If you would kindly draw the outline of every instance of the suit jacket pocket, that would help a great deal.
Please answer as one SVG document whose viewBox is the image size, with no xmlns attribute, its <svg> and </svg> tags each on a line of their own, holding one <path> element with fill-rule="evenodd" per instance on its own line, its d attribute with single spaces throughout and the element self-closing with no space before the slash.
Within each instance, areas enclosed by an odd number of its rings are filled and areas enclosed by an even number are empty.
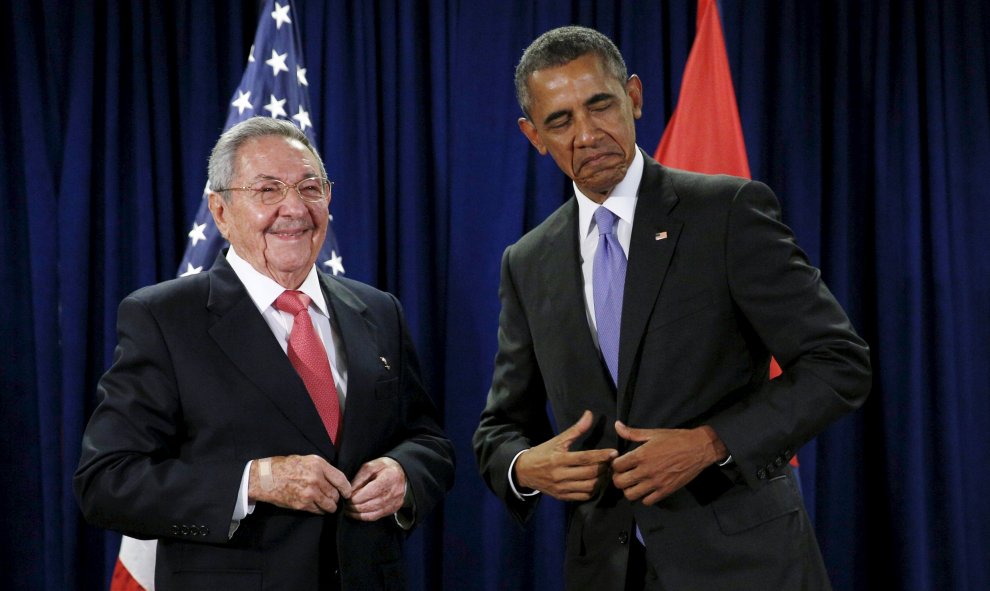
<svg viewBox="0 0 990 591">
<path fill-rule="evenodd" d="M 239 548 L 226 545 L 179 543 L 162 541 L 159 550 L 158 572 L 156 574 L 156 588 L 167 591 L 172 590 L 192 591 L 225 589 L 261 590 L 263 575 L 260 566 L 263 562 L 262 553 L 256 549 Z"/>
<path fill-rule="evenodd" d="M 376 382 L 375 387 L 375 398 L 379 400 L 384 399 L 393 398 L 398 395 L 399 387 L 398 389 L 399 381 L 397 377 Z"/>
<path fill-rule="evenodd" d="M 728 535 L 737 534 L 756 527 L 777 518 L 800 510 L 802 501 L 794 483 L 788 475 L 782 475 L 772 479 L 758 491 L 742 485 L 736 486 L 712 502 L 712 507 L 721 530 Z"/>
</svg>

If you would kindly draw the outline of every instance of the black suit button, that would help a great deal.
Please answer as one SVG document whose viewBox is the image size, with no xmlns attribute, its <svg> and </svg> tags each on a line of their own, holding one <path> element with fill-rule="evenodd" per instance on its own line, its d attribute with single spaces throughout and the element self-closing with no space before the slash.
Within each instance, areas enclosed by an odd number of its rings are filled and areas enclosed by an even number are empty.
<svg viewBox="0 0 990 591">
<path fill-rule="evenodd" d="M 779 467 L 783 466 L 785 460 L 782 456 L 778 456 L 775 460 L 775 464 L 778 468 Z"/>
<path fill-rule="evenodd" d="M 768 475 L 773 474 L 776 470 L 776 466 L 771 462 L 766 466 L 766 470 Z"/>
<path fill-rule="evenodd" d="M 618 543 L 624 545 L 628 543 L 629 539 L 629 535 L 627 531 L 621 531 L 618 535 Z"/>
<path fill-rule="evenodd" d="M 200 525 L 200 535 L 205 536 L 209 535 L 209 530 L 208 526 L 204 525 Z"/>
<path fill-rule="evenodd" d="M 758 479 L 765 479 L 766 477 L 766 473 L 764 469 L 760 468 L 759 470 L 758 468 L 756 475 Z"/>
</svg>

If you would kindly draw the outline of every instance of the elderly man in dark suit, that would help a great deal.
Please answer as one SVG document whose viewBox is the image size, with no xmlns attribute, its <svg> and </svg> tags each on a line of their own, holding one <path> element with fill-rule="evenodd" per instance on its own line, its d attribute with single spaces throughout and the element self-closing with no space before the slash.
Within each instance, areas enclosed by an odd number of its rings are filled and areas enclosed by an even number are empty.
<svg viewBox="0 0 990 591">
<path fill-rule="evenodd" d="M 549 154 L 573 182 L 575 196 L 505 252 L 502 265 L 498 349 L 492 386 L 473 442 L 483 478 L 520 521 L 529 518 L 541 493 L 567 501 L 567 589 L 768 590 L 828 589 L 828 578 L 788 460 L 802 444 L 863 402 L 870 388 L 869 350 L 781 220 L 777 198 L 766 185 L 733 177 L 701 175 L 664 168 L 636 147 L 634 123 L 643 108 L 642 82 L 627 75 L 623 59 L 611 40 L 588 28 L 566 27 L 545 33 L 526 50 L 516 70 L 516 91 L 525 116 L 518 121 L 522 132 L 541 154 Z M 783 377 L 767 380 L 771 354 L 782 364 Z M 545 410 L 548 400 L 561 433 L 554 435 Z"/>
<path fill-rule="evenodd" d="M 351 280 L 325 275 L 314 264 L 328 228 L 330 189 L 323 163 L 303 133 L 287 122 L 255 117 L 225 131 L 213 151 L 209 164 L 210 208 L 219 229 L 231 244 L 207 273 L 162 283 L 133 293 L 120 304 L 115 362 L 98 384 L 99 403 L 86 430 L 81 461 L 73 484 L 87 520 L 138 537 L 159 539 L 156 573 L 157 590 L 226 589 L 404 589 L 401 545 L 408 531 L 423 520 L 454 482 L 454 450 L 439 425 L 437 411 L 424 390 L 417 361 L 398 301 L 391 295 Z"/>
</svg>

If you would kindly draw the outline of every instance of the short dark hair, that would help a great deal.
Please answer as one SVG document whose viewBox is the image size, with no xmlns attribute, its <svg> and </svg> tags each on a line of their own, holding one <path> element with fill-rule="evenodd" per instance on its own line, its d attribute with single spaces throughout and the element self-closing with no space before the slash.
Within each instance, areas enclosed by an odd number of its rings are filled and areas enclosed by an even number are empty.
<svg viewBox="0 0 990 591">
<path fill-rule="evenodd" d="M 590 53 L 597 55 L 608 73 L 624 84 L 627 79 L 627 69 L 621 54 L 616 46 L 608 37 L 593 29 L 579 26 L 564 26 L 546 32 L 533 41 L 524 52 L 515 70 L 515 86 L 517 101 L 528 119 L 531 99 L 528 86 L 528 77 L 538 70 L 561 66 Z"/>
<path fill-rule="evenodd" d="M 267 117 L 255 116 L 232 126 L 221 135 L 211 153 L 208 166 L 208 183 L 211 191 L 228 188 L 235 174 L 237 152 L 244 143 L 253 138 L 272 136 L 284 137 L 298 141 L 311 151 L 318 165 L 320 174 L 326 178 L 325 167 L 319 154 L 306 135 L 291 122 Z M 222 191 L 223 198 L 229 201 L 229 192 Z"/>
</svg>

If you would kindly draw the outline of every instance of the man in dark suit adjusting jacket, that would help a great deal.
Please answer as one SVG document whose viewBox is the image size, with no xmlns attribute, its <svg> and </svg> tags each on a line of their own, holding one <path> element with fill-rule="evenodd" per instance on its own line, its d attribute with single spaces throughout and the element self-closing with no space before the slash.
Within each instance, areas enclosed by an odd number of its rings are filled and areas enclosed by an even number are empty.
<svg viewBox="0 0 990 591">
<path fill-rule="evenodd" d="M 453 483 L 454 451 L 438 423 L 437 412 L 421 384 L 418 363 L 397 299 L 358 282 L 322 274 L 314 264 L 328 228 L 330 188 L 322 161 L 303 133 L 287 122 L 255 117 L 229 129 L 219 140 L 210 158 L 210 207 L 218 227 L 231 245 L 209 272 L 148 287 L 128 296 L 120 305 L 115 362 L 99 382 L 99 402 L 84 435 L 82 456 L 73 486 L 88 521 L 138 537 L 159 539 L 155 579 L 158 590 L 225 589 L 404 589 L 401 545 L 407 531 L 422 521 Z M 300 307 L 286 310 L 282 294 Z"/>
<path fill-rule="evenodd" d="M 636 148 L 634 120 L 640 118 L 644 92 L 637 76 L 627 77 L 622 57 L 609 39 L 590 29 L 566 27 L 545 33 L 526 50 L 516 70 L 516 91 L 525 116 L 518 121 L 523 133 L 541 154 L 548 154 L 574 182 L 575 196 L 505 252 L 502 265 L 498 348 L 492 386 L 473 442 L 483 478 L 520 521 L 529 518 L 541 493 L 569 502 L 565 573 L 568 589 L 765 590 L 828 589 L 830 584 L 788 461 L 798 448 L 838 418 L 858 407 L 869 393 L 869 350 L 780 220 L 777 198 L 766 185 L 733 177 L 701 175 L 664 168 Z M 594 280 L 621 267 L 619 297 Z M 767 380 L 771 354 L 782 364 L 783 377 Z M 545 411 L 548 400 L 563 431 L 555 436 Z M 596 254 L 603 248 L 622 262 L 600 262 Z"/>
</svg>

